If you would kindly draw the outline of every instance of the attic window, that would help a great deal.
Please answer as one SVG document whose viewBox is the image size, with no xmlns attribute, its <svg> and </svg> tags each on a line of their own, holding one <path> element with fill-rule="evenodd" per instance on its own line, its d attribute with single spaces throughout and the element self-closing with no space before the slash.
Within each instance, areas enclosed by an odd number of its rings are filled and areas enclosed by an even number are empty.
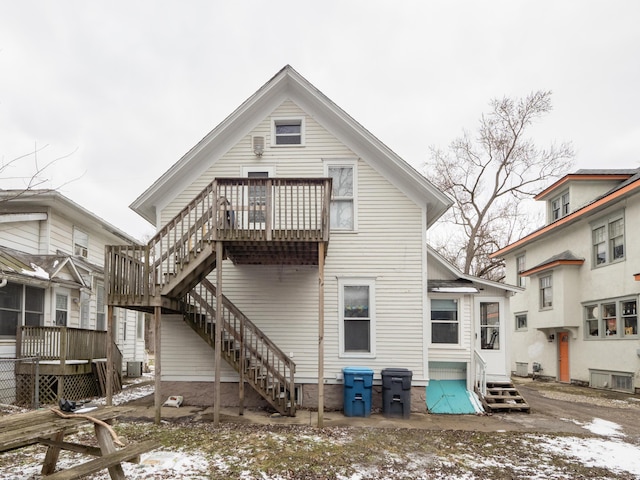
<svg viewBox="0 0 640 480">
<path fill-rule="evenodd" d="M 553 198 L 551 201 L 551 214 L 552 222 L 567 215 L 570 213 L 570 196 L 568 190 L 557 197 Z"/>
<path fill-rule="evenodd" d="M 299 146 L 304 144 L 304 119 L 300 118 L 288 118 L 286 119 L 274 119 L 273 128 L 273 134 L 274 144 L 277 146 Z"/>
</svg>

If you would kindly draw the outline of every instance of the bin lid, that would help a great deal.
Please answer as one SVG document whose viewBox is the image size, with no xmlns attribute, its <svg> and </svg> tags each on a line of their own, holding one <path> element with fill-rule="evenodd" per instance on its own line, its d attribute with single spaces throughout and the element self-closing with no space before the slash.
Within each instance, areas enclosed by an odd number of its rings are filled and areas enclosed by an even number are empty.
<svg viewBox="0 0 640 480">
<path fill-rule="evenodd" d="M 381 375 L 384 376 L 389 375 L 399 377 L 412 376 L 412 372 L 409 370 L 405 368 L 386 368 L 381 371 Z"/>
<path fill-rule="evenodd" d="M 373 375 L 374 371 L 370 368 L 366 367 L 353 366 L 351 367 L 344 367 L 343 369 L 343 373 L 350 374 L 368 374 Z"/>
</svg>

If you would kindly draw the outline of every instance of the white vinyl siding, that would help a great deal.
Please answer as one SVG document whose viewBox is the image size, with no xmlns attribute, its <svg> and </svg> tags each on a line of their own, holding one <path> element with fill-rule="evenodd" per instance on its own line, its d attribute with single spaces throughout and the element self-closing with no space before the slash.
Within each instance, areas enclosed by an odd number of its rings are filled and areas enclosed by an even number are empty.
<svg viewBox="0 0 640 480">
<path fill-rule="evenodd" d="M 412 370 L 414 383 L 426 380 L 425 341 L 426 290 L 424 268 L 426 256 L 424 238 L 426 212 L 398 189 L 310 117 L 305 117 L 305 149 L 267 149 L 259 160 L 252 153 L 251 136 L 271 136 L 271 119 L 267 117 L 169 203 L 160 216 L 162 225 L 170 219 L 216 177 L 242 176 L 242 168 L 251 166 L 276 167 L 276 177 L 322 177 L 326 176 L 323 161 L 352 159 L 357 169 L 357 201 L 358 235 L 331 235 L 325 266 L 325 330 L 325 377 L 328 382 L 336 382 L 344 367 L 352 365 L 352 361 L 340 357 L 338 296 L 339 278 L 354 277 L 375 279 L 376 297 L 376 339 L 385 339 L 376 343 L 375 359 L 368 359 L 367 366 L 377 371 L 392 366 L 400 366 Z M 296 364 L 296 379 L 314 381 L 317 375 L 318 319 L 318 268 L 313 266 L 234 266 L 229 260 L 223 263 L 223 293 L 287 354 L 293 353 L 293 360 Z M 179 379 L 182 373 L 201 378 L 212 378 L 212 366 L 199 368 L 197 375 L 189 369 L 190 358 L 182 358 L 185 345 L 191 345 L 213 356 L 213 350 L 187 328 L 173 331 L 170 341 L 177 355 L 171 360 L 163 349 L 163 376 Z M 292 101 L 285 101 L 271 116 L 292 118 L 305 115 Z"/>
</svg>

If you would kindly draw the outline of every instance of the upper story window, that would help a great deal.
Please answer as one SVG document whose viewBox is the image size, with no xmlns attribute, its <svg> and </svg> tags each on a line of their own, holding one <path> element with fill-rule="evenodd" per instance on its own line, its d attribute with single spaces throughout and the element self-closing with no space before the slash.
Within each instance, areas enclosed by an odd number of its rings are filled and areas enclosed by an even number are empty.
<svg viewBox="0 0 640 480">
<path fill-rule="evenodd" d="M 539 278 L 540 286 L 540 309 L 546 309 L 551 308 L 553 304 L 552 281 L 552 277 L 553 276 L 550 275 Z"/>
<path fill-rule="evenodd" d="M 551 200 L 551 220 L 554 221 L 567 215 L 570 213 L 570 199 L 569 192 L 567 191 L 556 197 Z"/>
<path fill-rule="evenodd" d="M 458 303 L 456 299 L 431 299 L 431 342 L 435 344 L 459 344 L 459 328 Z"/>
<path fill-rule="evenodd" d="M 607 300 L 600 303 L 589 304 L 584 306 L 585 336 L 588 339 L 601 339 L 634 338 L 638 338 L 638 325 L 637 302 L 636 298 L 628 299 L 620 300 Z"/>
<path fill-rule="evenodd" d="M 88 256 L 89 238 L 88 234 L 83 231 L 79 229 L 74 227 L 73 232 L 74 255 L 81 256 L 87 258 Z"/>
<path fill-rule="evenodd" d="M 517 285 L 524 288 L 526 285 L 526 277 L 522 276 L 521 272 L 525 271 L 526 267 L 525 262 L 525 255 L 521 255 L 516 257 L 517 281 Z"/>
<path fill-rule="evenodd" d="M 332 196 L 330 210 L 330 224 L 331 230 L 354 231 L 356 228 L 356 171 L 355 164 L 336 163 L 327 165 L 327 176 L 332 178 Z"/>
<path fill-rule="evenodd" d="M 592 224 L 592 235 L 593 267 L 601 266 L 624 259 L 625 255 L 624 240 L 624 218 L 621 213 L 614 216 L 603 219 L 600 221 Z"/>
<path fill-rule="evenodd" d="M 273 145 L 278 146 L 300 146 L 304 144 L 304 118 L 277 118 L 273 120 L 272 131 Z"/>
</svg>

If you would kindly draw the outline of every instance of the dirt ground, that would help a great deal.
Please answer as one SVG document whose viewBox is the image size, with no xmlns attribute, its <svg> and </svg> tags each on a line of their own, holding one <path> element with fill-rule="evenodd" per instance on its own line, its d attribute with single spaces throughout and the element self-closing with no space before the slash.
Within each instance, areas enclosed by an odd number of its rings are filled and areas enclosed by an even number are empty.
<svg viewBox="0 0 640 480">
<path fill-rule="evenodd" d="M 347 417 L 340 411 L 324 412 L 324 426 L 356 426 L 378 428 L 409 428 L 431 430 L 454 430 L 488 432 L 503 431 L 580 434 L 585 432 L 585 426 L 596 418 L 615 423 L 621 427 L 620 431 L 632 443 L 640 444 L 640 395 L 636 395 L 592 389 L 585 387 L 521 378 L 514 378 L 517 387 L 531 407 L 531 413 L 512 412 L 487 415 L 455 415 L 411 414 L 411 419 L 386 418 L 380 413 L 374 412 L 368 417 Z M 317 425 L 317 411 L 299 410 L 295 418 L 283 417 L 261 410 L 246 409 L 241 417 L 236 409 L 224 408 L 221 412 L 221 423 L 241 423 L 293 425 Z M 199 421 L 213 421 L 213 408 L 183 406 L 179 408 L 162 406 L 162 420 L 174 422 Z M 132 419 L 145 419 L 153 421 L 155 414 L 152 395 L 132 401 L 126 405 L 136 408 L 127 418 Z"/>
</svg>

